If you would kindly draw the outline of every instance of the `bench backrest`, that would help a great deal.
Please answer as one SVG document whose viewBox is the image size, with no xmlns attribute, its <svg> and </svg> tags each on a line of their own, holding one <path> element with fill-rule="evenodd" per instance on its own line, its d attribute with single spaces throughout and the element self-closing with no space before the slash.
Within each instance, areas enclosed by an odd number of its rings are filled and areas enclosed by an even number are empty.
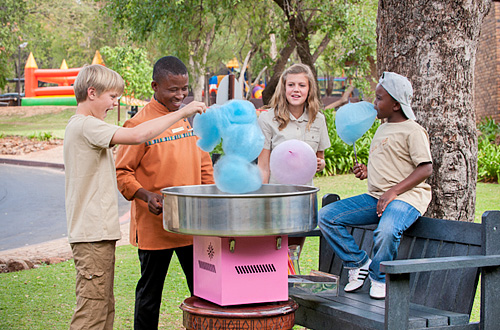
<svg viewBox="0 0 500 330">
<path fill-rule="evenodd" d="M 403 235 L 398 252 L 398 259 L 406 259 L 476 255 L 482 255 L 482 224 L 420 217 Z M 475 268 L 466 268 L 457 270 L 424 272 L 411 275 L 411 302 L 448 311 L 470 314 L 472 307 L 479 278 L 479 270 Z M 347 282 L 347 269 L 343 269 L 342 262 L 334 253 L 323 236 L 320 240 L 320 251 L 319 270 L 341 276 L 340 283 L 343 287 Z M 349 228 L 359 247 L 371 254 L 373 246 L 373 231 L 377 226 L 362 226 Z M 368 280 L 364 285 L 369 285 Z"/>
</svg>

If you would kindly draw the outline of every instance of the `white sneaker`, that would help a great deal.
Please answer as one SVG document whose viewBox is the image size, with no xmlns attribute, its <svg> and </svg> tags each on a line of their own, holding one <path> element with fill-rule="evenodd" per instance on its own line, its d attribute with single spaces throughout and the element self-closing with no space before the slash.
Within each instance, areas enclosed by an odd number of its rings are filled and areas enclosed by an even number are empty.
<svg viewBox="0 0 500 330">
<path fill-rule="evenodd" d="M 386 291 L 386 284 L 384 283 L 372 280 L 371 279 L 370 296 L 373 299 L 385 299 Z"/>
<path fill-rule="evenodd" d="M 369 266 L 371 262 L 371 259 L 368 259 L 368 260 L 364 265 L 359 268 L 351 269 L 348 272 L 348 284 L 345 286 L 344 291 L 347 292 L 353 292 L 359 289 L 363 286 L 364 282 L 368 276 L 369 270 Z"/>
</svg>

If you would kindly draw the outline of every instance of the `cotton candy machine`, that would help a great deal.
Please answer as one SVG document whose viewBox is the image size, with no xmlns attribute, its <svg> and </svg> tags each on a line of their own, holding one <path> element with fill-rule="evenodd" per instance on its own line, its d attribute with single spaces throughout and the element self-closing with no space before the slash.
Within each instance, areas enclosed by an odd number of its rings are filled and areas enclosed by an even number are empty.
<svg viewBox="0 0 500 330">
<path fill-rule="evenodd" d="M 221 192 L 215 185 L 206 185 L 171 187 L 162 190 L 164 198 L 163 213 L 164 228 L 169 231 L 184 234 L 194 235 L 194 295 L 223 306 L 242 304 L 282 301 L 288 300 L 288 234 L 297 233 L 313 230 L 317 225 L 317 188 L 308 186 L 265 184 L 257 191 L 241 194 L 230 194 Z"/>
</svg>

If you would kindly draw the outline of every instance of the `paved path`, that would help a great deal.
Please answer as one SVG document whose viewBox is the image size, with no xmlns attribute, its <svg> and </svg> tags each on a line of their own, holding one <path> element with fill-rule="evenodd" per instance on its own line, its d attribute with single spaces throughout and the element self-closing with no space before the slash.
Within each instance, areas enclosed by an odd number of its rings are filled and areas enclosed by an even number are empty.
<svg viewBox="0 0 500 330">
<path fill-rule="evenodd" d="M 28 261 L 31 263 L 59 261 L 71 258 L 71 252 L 66 235 L 66 224 L 64 206 L 64 177 L 62 151 L 63 146 L 60 146 L 49 150 L 30 153 L 25 155 L 13 156 L 0 155 L 0 259 L 6 262 L 10 260 Z M 120 196 L 119 209 L 122 215 L 120 219 L 122 238 L 117 245 L 129 244 L 129 203 Z"/>
</svg>

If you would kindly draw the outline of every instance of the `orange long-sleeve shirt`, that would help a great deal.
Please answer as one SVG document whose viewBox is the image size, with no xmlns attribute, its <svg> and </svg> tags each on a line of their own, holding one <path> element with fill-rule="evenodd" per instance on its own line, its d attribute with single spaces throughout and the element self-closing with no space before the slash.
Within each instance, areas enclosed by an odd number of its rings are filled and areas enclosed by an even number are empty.
<svg viewBox="0 0 500 330">
<path fill-rule="evenodd" d="M 127 200 L 132 200 L 130 228 L 130 242 L 141 249 L 150 250 L 168 249 L 192 244 L 192 236 L 171 233 L 164 230 L 162 213 L 157 216 L 149 212 L 147 203 L 133 197 L 140 187 L 159 194 L 164 187 L 205 184 L 213 184 L 213 170 L 210 155 L 196 146 L 197 137 L 193 135 L 192 128 L 188 120 L 184 119 L 177 122 L 156 138 L 143 144 L 133 146 L 125 145 L 120 146 L 117 153 L 116 166 L 118 189 Z M 167 114 L 168 110 L 154 99 L 132 118 L 124 123 L 124 127 L 133 127 L 145 121 Z"/>
</svg>

